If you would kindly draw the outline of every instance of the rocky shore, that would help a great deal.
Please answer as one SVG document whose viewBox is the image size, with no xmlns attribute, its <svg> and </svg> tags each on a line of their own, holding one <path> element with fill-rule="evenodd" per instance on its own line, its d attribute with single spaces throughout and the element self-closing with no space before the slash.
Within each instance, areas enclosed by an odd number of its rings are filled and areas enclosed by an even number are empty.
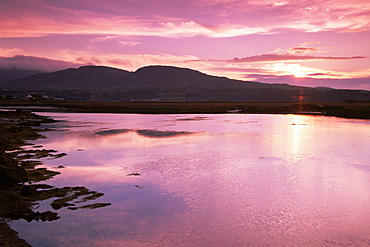
<svg viewBox="0 0 370 247">
<path fill-rule="evenodd" d="M 31 206 L 31 201 L 22 198 L 21 191 L 25 188 L 24 182 L 31 181 L 32 177 L 28 173 L 25 167 L 21 166 L 19 161 L 13 151 L 19 151 L 26 141 L 38 139 L 43 136 L 30 126 L 38 126 L 44 122 L 51 122 L 51 120 L 41 117 L 26 111 L 16 110 L 18 111 L 0 111 L 0 198 L 0 246 L 30 246 L 27 242 L 18 238 L 16 232 L 9 228 L 6 222 L 7 220 L 20 218 L 29 217 L 34 213 Z"/>
<path fill-rule="evenodd" d="M 4 219 L 0 219 L 0 246 L 4 246 L 21 247 L 30 247 L 31 245 L 24 240 L 19 238 L 17 232 L 11 229 Z"/>
<path fill-rule="evenodd" d="M 31 246 L 25 241 L 18 238 L 16 232 L 9 228 L 7 222 L 11 220 L 17 220 L 22 219 L 28 221 L 52 221 L 60 218 L 56 210 L 65 207 L 71 210 L 84 209 L 91 209 L 101 207 L 109 206 L 111 203 L 98 203 L 80 206 L 76 206 L 77 203 L 85 202 L 93 200 L 105 195 L 96 191 L 91 191 L 84 187 L 68 187 L 58 188 L 45 184 L 41 183 L 61 173 L 38 167 L 42 164 L 38 159 L 46 157 L 53 159 L 63 157 L 66 153 L 58 153 L 54 150 L 41 149 L 42 147 L 33 145 L 27 142 L 43 137 L 40 133 L 49 130 L 44 128 L 34 128 L 42 124 L 53 122 L 54 120 L 34 114 L 28 111 L 19 110 L 13 111 L 0 111 L 0 246 Z M 50 204 L 54 211 L 39 212 L 34 210 L 37 206 L 38 202 L 56 197 Z M 58 167 L 55 169 L 62 169 L 65 167 Z"/>
</svg>

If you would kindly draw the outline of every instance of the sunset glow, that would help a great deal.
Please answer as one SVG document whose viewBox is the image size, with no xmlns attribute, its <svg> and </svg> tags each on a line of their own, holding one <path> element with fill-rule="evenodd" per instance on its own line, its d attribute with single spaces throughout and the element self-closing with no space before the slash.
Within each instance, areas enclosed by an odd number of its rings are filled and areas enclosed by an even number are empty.
<svg viewBox="0 0 370 247">
<path fill-rule="evenodd" d="M 191 68 L 211 75 L 224 76 L 234 79 L 259 81 L 269 83 L 283 83 L 306 86 L 326 86 L 336 88 L 365 89 L 370 91 L 370 50 L 368 45 L 370 38 L 370 3 L 366 0 L 347 1 L 341 0 L 320 0 L 316 1 L 300 0 L 293 1 L 267 0 L 259 1 L 231 0 L 126 0 L 122 1 L 74 0 L 55 1 L 51 0 L 14 0 L 0 2 L 0 68 L 38 69 L 46 71 L 52 71 L 89 64 L 109 66 L 132 71 L 147 65 L 167 65 Z"/>
</svg>

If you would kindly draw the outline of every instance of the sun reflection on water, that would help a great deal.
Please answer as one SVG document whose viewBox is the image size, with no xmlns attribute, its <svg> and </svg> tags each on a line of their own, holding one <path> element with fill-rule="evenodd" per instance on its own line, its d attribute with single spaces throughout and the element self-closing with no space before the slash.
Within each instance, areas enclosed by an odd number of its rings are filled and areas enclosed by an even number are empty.
<svg viewBox="0 0 370 247">
<path fill-rule="evenodd" d="M 304 142 L 308 139 L 305 138 L 308 133 L 307 118 L 298 115 L 294 115 L 292 119 L 294 121 L 291 125 L 293 130 L 292 131 L 292 146 L 293 154 L 297 154 L 302 150 L 301 146 L 307 146 L 308 144 Z"/>
</svg>

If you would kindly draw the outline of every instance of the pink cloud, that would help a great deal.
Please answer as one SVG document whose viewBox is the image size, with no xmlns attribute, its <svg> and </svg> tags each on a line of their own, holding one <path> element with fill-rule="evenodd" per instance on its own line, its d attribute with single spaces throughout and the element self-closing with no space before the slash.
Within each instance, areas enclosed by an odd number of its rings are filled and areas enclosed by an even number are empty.
<svg viewBox="0 0 370 247">
<path fill-rule="evenodd" d="M 316 48 L 307 46 L 310 45 L 315 45 L 320 43 L 321 42 L 311 41 L 309 42 L 304 42 L 303 44 L 286 49 L 277 48 L 272 52 L 270 53 L 275 54 L 284 55 L 288 54 L 299 55 L 311 53 L 318 53 L 329 52 L 331 51 L 327 49 L 330 47 L 318 47 Z"/>
<path fill-rule="evenodd" d="M 37 57 L 20 55 L 17 55 L 13 57 L 0 57 L 0 69 L 10 69 L 31 70 L 35 70 L 49 72 L 70 68 L 75 68 L 83 65 L 81 64 L 72 63 L 63 61 Z"/>
<path fill-rule="evenodd" d="M 326 56 L 328 57 L 320 56 L 301 55 L 283 54 L 264 54 L 260 55 L 252 56 L 241 58 L 235 58 L 226 62 L 233 63 L 249 63 L 264 62 L 285 61 L 294 61 L 313 60 L 339 60 L 358 59 L 362 59 L 366 57 L 364 56 L 340 57 L 338 57 Z"/>
<path fill-rule="evenodd" d="M 340 89 L 368 90 L 370 89 L 370 77 L 358 78 L 329 79 L 313 78 L 308 77 L 300 78 L 295 77 L 291 75 L 282 75 L 280 76 L 264 74 L 246 74 L 244 77 L 245 79 L 254 78 L 256 81 L 264 83 L 283 83 L 291 85 L 303 86 L 314 87 L 328 87 Z"/>
<path fill-rule="evenodd" d="M 339 77 L 343 76 L 341 74 L 325 73 L 313 73 L 306 75 L 310 77 L 319 76 L 332 76 Z"/>
<path fill-rule="evenodd" d="M 351 29 L 339 31 L 339 33 L 349 33 L 364 32 L 370 30 L 370 29 L 366 28 L 358 28 L 356 29 Z"/>
<path fill-rule="evenodd" d="M 132 68 L 133 66 L 132 62 L 130 60 L 124 59 L 120 59 L 116 58 L 118 59 L 110 59 L 106 61 L 107 63 L 112 65 L 113 66 L 125 67 L 125 68 L 128 67 Z"/>
<path fill-rule="evenodd" d="M 155 65 L 167 65 L 183 67 L 191 67 L 195 69 L 204 68 L 206 67 L 203 64 L 206 62 L 201 61 L 195 56 L 184 55 L 180 56 L 165 54 L 124 54 L 126 55 L 118 54 L 108 54 L 95 57 L 90 54 L 84 54 L 74 59 L 70 56 L 69 60 L 75 60 L 78 62 L 86 64 L 92 64 L 96 65 L 109 66 L 132 71 L 144 66 Z"/>
<path fill-rule="evenodd" d="M 0 3 L 0 37 L 34 37 L 52 34 L 101 34 L 157 36 L 171 37 L 176 36 L 189 37 L 199 35 L 211 37 L 231 37 L 257 33 L 267 33 L 279 29 L 297 29 L 309 32 L 315 32 L 335 29 L 356 30 L 365 30 L 370 24 L 370 19 L 368 13 L 370 9 L 367 0 L 351 1 L 338 0 L 333 2 L 320 0 L 313 3 L 307 0 L 287 1 L 246 1 L 238 0 L 232 1 L 226 0 L 220 1 L 173 0 L 147 1 L 142 0 L 119 2 L 111 0 L 107 1 L 84 1 L 80 0 L 66 1 L 19 0 Z M 322 20 L 319 24 L 316 20 Z"/>
<path fill-rule="evenodd" d="M 6 49 L 0 48 L 0 56 L 13 56 L 17 54 L 19 54 L 23 51 L 21 49 L 15 48 Z"/>
</svg>

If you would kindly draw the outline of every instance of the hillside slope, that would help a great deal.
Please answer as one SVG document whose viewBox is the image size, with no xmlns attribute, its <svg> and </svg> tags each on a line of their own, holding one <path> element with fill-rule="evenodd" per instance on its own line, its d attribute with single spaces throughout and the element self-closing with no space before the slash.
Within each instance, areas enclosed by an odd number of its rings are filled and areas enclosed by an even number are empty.
<svg viewBox="0 0 370 247">
<path fill-rule="evenodd" d="M 0 87 L 7 89 L 7 93 L 22 97 L 31 92 L 47 95 L 51 98 L 55 97 L 73 100 L 94 101 L 170 101 L 174 102 L 193 101 L 317 101 L 324 101 L 328 102 L 348 100 L 349 99 L 365 101 L 370 100 L 370 91 L 356 90 L 337 90 L 329 88 L 315 88 L 292 86 L 285 84 L 271 84 L 255 82 L 234 80 L 223 77 L 211 76 L 191 69 L 166 66 L 149 66 L 141 68 L 134 72 L 101 66 L 84 66 L 77 69 L 68 69 L 50 73 L 41 73 L 15 80 L 0 82 Z"/>
</svg>

